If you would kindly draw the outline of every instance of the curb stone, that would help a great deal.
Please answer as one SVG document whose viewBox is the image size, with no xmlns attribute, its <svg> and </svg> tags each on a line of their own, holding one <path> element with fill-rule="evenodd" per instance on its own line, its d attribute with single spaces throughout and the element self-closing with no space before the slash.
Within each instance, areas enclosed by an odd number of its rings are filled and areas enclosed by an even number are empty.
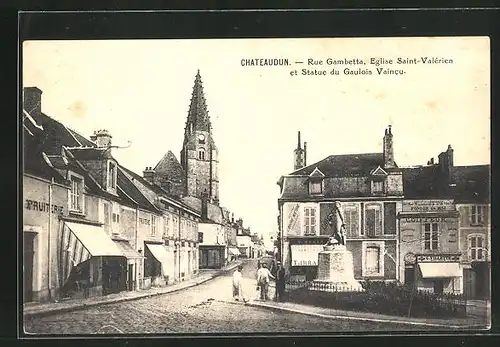
<svg viewBox="0 0 500 347">
<path fill-rule="evenodd" d="M 196 286 L 202 284 L 219 276 L 224 274 L 240 264 L 235 264 L 235 265 L 222 270 L 217 273 L 208 276 L 204 279 L 190 284 L 180 288 L 171 289 L 164 292 L 149 293 L 131 297 L 119 298 L 107 301 L 91 303 L 78 304 L 74 306 L 68 307 L 59 307 L 42 311 L 34 312 L 23 312 L 23 319 L 30 318 L 48 316 L 53 314 L 60 313 L 75 311 L 91 307 L 100 306 L 117 303 L 136 300 L 145 298 L 149 298 L 160 295 L 169 294 L 173 293 Z"/>
<path fill-rule="evenodd" d="M 285 311 L 328 319 L 334 319 L 357 320 L 385 323 L 420 326 L 445 327 L 451 329 L 459 329 L 463 330 L 470 329 L 482 329 L 486 331 L 487 327 L 480 325 L 456 325 L 433 323 L 419 322 L 404 320 L 396 320 L 376 318 L 347 316 L 339 315 L 329 315 L 318 313 L 295 309 L 284 307 L 280 307 L 272 305 L 267 305 L 263 303 L 252 301 L 248 301 L 244 303 L 238 302 L 219 300 L 222 302 L 237 305 L 243 305 L 263 308 L 276 311 Z"/>
</svg>

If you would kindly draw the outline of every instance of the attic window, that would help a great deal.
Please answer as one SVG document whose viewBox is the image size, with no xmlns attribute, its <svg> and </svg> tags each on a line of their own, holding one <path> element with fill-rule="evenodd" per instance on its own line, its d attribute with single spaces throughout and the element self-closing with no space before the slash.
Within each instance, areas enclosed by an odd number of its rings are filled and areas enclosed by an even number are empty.
<svg viewBox="0 0 500 347">
<path fill-rule="evenodd" d="M 314 195 L 318 195 L 323 194 L 323 180 L 321 179 L 311 179 L 309 182 L 309 194 Z"/>
<path fill-rule="evenodd" d="M 205 160 L 205 150 L 202 148 L 201 147 L 198 151 L 198 159 L 201 160 Z"/>
</svg>

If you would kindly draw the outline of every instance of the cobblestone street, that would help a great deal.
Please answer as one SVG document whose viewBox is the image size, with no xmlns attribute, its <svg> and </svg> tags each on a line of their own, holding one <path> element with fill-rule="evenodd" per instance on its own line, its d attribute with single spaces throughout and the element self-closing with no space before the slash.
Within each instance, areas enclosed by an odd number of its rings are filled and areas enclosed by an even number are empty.
<svg viewBox="0 0 500 347">
<path fill-rule="evenodd" d="M 29 334 L 105 334 L 192 333 L 271 332 L 327 332 L 401 330 L 420 330 L 424 327 L 397 324 L 362 321 L 325 319 L 296 313 L 275 311 L 256 307 L 234 304 L 226 301 L 232 301 L 231 272 L 226 275 L 219 277 L 200 285 L 174 293 L 113 304 L 93 307 L 78 311 L 54 314 L 49 316 L 28 318 L 25 322 L 25 332 Z M 244 290 L 246 296 L 257 296 L 254 279 L 256 262 L 252 260 L 246 263 L 243 273 L 245 277 Z"/>
</svg>

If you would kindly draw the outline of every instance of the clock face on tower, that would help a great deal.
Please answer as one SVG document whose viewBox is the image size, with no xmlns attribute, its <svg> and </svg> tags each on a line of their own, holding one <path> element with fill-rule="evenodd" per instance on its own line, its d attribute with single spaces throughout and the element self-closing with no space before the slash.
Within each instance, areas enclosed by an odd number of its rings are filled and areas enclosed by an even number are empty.
<svg viewBox="0 0 500 347">
<path fill-rule="evenodd" d="M 200 141 L 204 141 L 205 140 L 205 136 L 202 134 L 198 135 L 199 142 Z"/>
</svg>

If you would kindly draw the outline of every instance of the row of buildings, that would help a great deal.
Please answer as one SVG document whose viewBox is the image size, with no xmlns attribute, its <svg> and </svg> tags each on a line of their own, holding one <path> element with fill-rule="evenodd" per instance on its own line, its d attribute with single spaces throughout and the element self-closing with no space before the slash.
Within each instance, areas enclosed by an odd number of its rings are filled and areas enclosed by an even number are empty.
<svg viewBox="0 0 500 347">
<path fill-rule="evenodd" d="M 146 167 L 142 176 L 120 164 L 112 154 L 119 146 L 113 145 L 111 134 L 105 130 L 97 131 L 88 139 L 42 112 L 42 91 L 35 87 L 24 87 L 22 118 L 23 134 L 22 229 L 24 302 L 50 300 L 64 297 L 70 293 L 73 297 L 84 294 L 77 283 L 87 283 L 88 295 L 102 295 L 128 290 L 139 290 L 186 280 L 205 268 L 220 268 L 249 249 L 250 244 L 238 248 L 238 239 L 250 233 L 241 219 L 235 220 L 233 212 L 219 205 L 218 155 L 204 98 L 201 78 L 198 71 L 194 85 L 180 160 L 170 151 L 153 167 Z"/>
<path fill-rule="evenodd" d="M 382 152 L 341 155 L 332 155 L 314 164 L 306 165 L 306 144 L 302 145 L 299 131 L 297 147 L 294 152 L 294 172 L 281 177 L 278 183 L 280 187 L 279 210 L 280 252 L 288 277 L 292 280 L 310 280 L 316 278 L 318 254 L 334 230 L 329 221 L 335 201 L 341 201 L 346 229 L 346 248 L 353 253 L 355 276 L 358 280 L 375 280 L 396 281 L 414 286 L 419 289 L 440 293 L 462 293 L 470 297 L 488 297 L 490 293 L 491 234 L 490 209 L 490 165 L 455 166 L 453 162 L 453 150 L 451 146 L 439 154 L 436 163 L 432 157 L 426 165 L 402 168 L 396 164 L 393 149 L 393 134 L 390 126 L 385 130 Z"/>
</svg>

